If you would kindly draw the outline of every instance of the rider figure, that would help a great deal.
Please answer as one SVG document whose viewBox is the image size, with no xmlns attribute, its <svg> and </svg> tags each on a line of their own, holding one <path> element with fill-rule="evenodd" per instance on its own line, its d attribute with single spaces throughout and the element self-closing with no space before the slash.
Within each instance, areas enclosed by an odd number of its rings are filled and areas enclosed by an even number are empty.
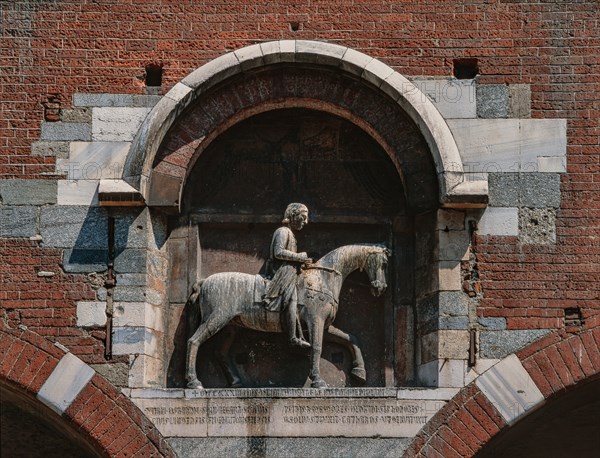
<svg viewBox="0 0 600 458">
<path fill-rule="evenodd" d="M 298 299 L 297 280 L 300 267 L 304 263 L 312 263 L 306 252 L 297 253 L 297 243 L 294 231 L 300 231 L 308 222 L 308 209 L 305 205 L 298 203 L 290 203 L 284 212 L 283 226 L 274 231 L 270 249 L 270 256 L 271 272 L 268 273 L 273 276 L 263 299 L 263 303 L 268 310 L 275 311 L 281 311 L 285 313 L 285 324 L 291 344 L 305 349 L 311 346 L 303 337 L 300 324 L 297 315 L 297 303 Z"/>
</svg>

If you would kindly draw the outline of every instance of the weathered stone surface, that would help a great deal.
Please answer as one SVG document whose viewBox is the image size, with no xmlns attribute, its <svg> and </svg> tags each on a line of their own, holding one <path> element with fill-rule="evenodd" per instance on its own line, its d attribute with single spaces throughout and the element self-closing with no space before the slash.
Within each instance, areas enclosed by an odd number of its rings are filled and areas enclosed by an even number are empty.
<svg viewBox="0 0 600 458">
<path fill-rule="evenodd" d="M 116 283 L 121 286 L 142 286 L 146 285 L 146 275 L 139 273 L 125 273 L 121 274 L 116 274 Z"/>
<path fill-rule="evenodd" d="M 491 331 L 481 331 L 479 340 L 481 356 L 485 358 L 502 358 L 512 353 L 543 336 L 550 332 L 550 330 L 544 329 L 538 329 L 536 330 L 513 330 Z"/>
<path fill-rule="evenodd" d="M 519 202 L 520 188 L 520 181 L 519 174 L 515 173 L 488 173 L 489 205 L 493 207 L 509 207 L 517 205 Z"/>
<path fill-rule="evenodd" d="M 466 295 L 461 291 L 444 291 L 439 293 L 439 312 L 441 315 L 454 316 L 468 316 L 468 300 Z"/>
<path fill-rule="evenodd" d="M 430 99 L 443 117 L 447 119 L 456 118 L 474 118 L 477 116 L 476 99 L 476 86 L 474 80 L 461 80 L 444 78 L 440 79 L 413 79 L 412 81 L 419 90 Z"/>
<path fill-rule="evenodd" d="M 0 209 L 0 236 L 5 237 L 30 237 L 37 234 L 37 208 L 32 206 L 2 206 Z"/>
<path fill-rule="evenodd" d="M 144 302 L 114 302 L 113 322 L 115 327 L 137 326 L 141 326 L 158 331 L 164 331 L 163 309 Z"/>
<path fill-rule="evenodd" d="M 560 205 L 560 177 L 558 174 L 544 173 L 490 173 L 488 176 L 490 205 L 497 207 L 522 206 L 537 208 L 550 207 L 558 208 Z"/>
<path fill-rule="evenodd" d="M 63 259 L 63 268 L 66 272 L 75 273 L 98 272 L 102 272 L 107 269 L 108 255 L 108 251 L 105 249 L 69 249 L 64 250 Z"/>
<path fill-rule="evenodd" d="M 90 123 L 92 120 L 91 109 L 84 107 L 77 107 L 72 109 L 61 109 L 60 117 L 62 122 L 81 123 Z"/>
<path fill-rule="evenodd" d="M 477 97 L 477 117 L 482 118 L 504 118 L 508 117 L 509 107 L 509 89 L 507 85 L 498 85 L 494 84 L 490 85 L 484 85 L 478 84 L 476 89 Z"/>
<path fill-rule="evenodd" d="M 468 328 L 469 322 L 469 318 L 465 316 L 441 316 L 439 319 L 439 329 L 444 330 L 464 330 Z"/>
<path fill-rule="evenodd" d="M 45 207 L 41 209 L 40 222 L 40 231 L 43 238 L 44 246 L 83 249 L 107 249 L 107 217 L 105 209 L 96 207 L 63 206 L 65 207 Z"/>
<path fill-rule="evenodd" d="M 556 209 L 532 208 L 521 208 L 519 211 L 519 228 L 521 241 L 526 244 L 552 244 L 556 243 Z"/>
<path fill-rule="evenodd" d="M 141 327 L 113 327 L 113 355 L 120 355 L 141 354 L 150 355 L 157 355 L 159 350 L 159 339 L 157 334 L 152 330 Z"/>
<path fill-rule="evenodd" d="M 91 127 L 89 123 L 76 123 L 54 122 L 42 122 L 41 129 L 41 140 L 52 141 L 87 141 L 91 140 Z"/>
<path fill-rule="evenodd" d="M 59 141 L 51 142 L 53 141 L 41 141 L 32 143 L 32 156 L 53 156 L 59 158 L 67 158 L 69 154 L 69 147 L 70 143 L 66 141 L 63 142 Z"/>
<path fill-rule="evenodd" d="M 441 261 L 437 263 L 437 285 L 433 285 L 440 291 L 457 291 L 461 290 L 460 267 L 460 263 L 456 261 Z"/>
<path fill-rule="evenodd" d="M 98 206 L 98 180 L 58 180 L 57 201 L 58 205 Z"/>
<path fill-rule="evenodd" d="M 417 371 L 419 382 L 422 386 L 441 387 L 451 387 L 460 388 L 464 386 L 464 379 L 466 372 L 466 360 L 436 359 L 427 363 L 418 366 Z"/>
<path fill-rule="evenodd" d="M 93 108 L 92 117 L 92 139 L 95 141 L 115 142 L 132 141 L 141 124 L 149 112 L 151 108 L 105 107 Z"/>
<path fill-rule="evenodd" d="M 116 215 L 115 234 L 115 245 L 118 250 L 137 248 L 145 248 L 148 244 L 148 231 L 150 230 L 149 209 L 141 210 L 135 209 L 128 211 L 121 211 Z"/>
<path fill-rule="evenodd" d="M 159 398 L 131 398 L 135 402 L 165 436 L 194 437 L 251 437 L 255 436 L 286 437 L 329 437 L 333 436 L 356 437 L 412 437 L 435 412 L 444 405 L 444 401 L 420 400 L 401 400 L 394 398 L 298 398 L 250 398 L 240 399 L 206 397 L 193 399 Z"/>
<path fill-rule="evenodd" d="M 488 207 L 484 212 L 478 222 L 478 231 L 480 235 L 492 235 L 515 236 L 519 235 L 518 212 L 518 208 L 494 207 Z"/>
<path fill-rule="evenodd" d="M 531 88 L 529 84 L 512 84 L 508 86 L 509 90 L 509 104 L 508 117 L 513 118 L 531 118 Z"/>
<path fill-rule="evenodd" d="M 68 158 L 57 160 L 57 170 L 67 174 L 67 178 L 71 180 L 81 179 L 90 180 L 98 180 L 103 179 L 120 180 L 123 172 L 123 168 L 130 145 L 130 142 L 115 142 L 71 142 Z"/>
<path fill-rule="evenodd" d="M 566 173 L 566 157 L 556 157 L 550 156 L 546 157 L 542 156 L 538 158 L 538 172 L 561 173 Z"/>
<path fill-rule="evenodd" d="M 505 330 L 507 325 L 506 322 L 506 318 L 500 317 L 479 317 L 477 321 L 480 325 L 484 326 L 488 330 Z"/>
<path fill-rule="evenodd" d="M 461 155 L 466 172 L 471 173 L 524 172 L 537 172 L 537 156 L 565 157 L 566 153 L 566 121 L 562 119 L 448 119 L 447 123 L 451 130 Z"/>
<path fill-rule="evenodd" d="M 114 94 L 102 93 L 95 94 L 81 93 L 77 93 L 73 95 L 73 105 L 80 107 L 153 107 L 161 98 L 161 96 L 153 95 Z"/>
<path fill-rule="evenodd" d="M 82 327 L 100 327 L 105 325 L 107 320 L 106 311 L 106 302 L 94 301 L 81 301 L 77 303 L 77 326 Z"/>
<path fill-rule="evenodd" d="M 522 206 L 535 208 L 548 207 L 552 207 L 556 208 L 560 207 L 560 175 L 547 173 L 525 173 L 520 175 L 521 185 L 519 186 L 520 194 L 519 202 Z"/>
<path fill-rule="evenodd" d="M 145 272 L 146 266 L 146 254 L 145 250 L 132 248 L 127 248 L 117 254 L 114 265 L 116 273 L 138 273 Z"/>
<path fill-rule="evenodd" d="M 36 205 L 55 204 L 57 201 L 57 180 L 36 180 L 14 179 L 7 179 L 5 180 L 0 180 L 0 202 L 4 205 Z"/>
<path fill-rule="evenodd" d="M 527 411 L 544 401 L 544 397 L 533 380 L 516 355 L 511 355 L 492 367 L 476 380 L 476 384 L 488 399 L 496 408 L 507 423 L 512 424 Z"/>
<path fill-rule="evenodd" d="M 113 291 L 113 297 L 115 301 L 132 302 L 142 302 L 146 300 L 145 288 L 136 286 L 123 286 L 117 285 Z"/>
<path fill-rule="evenodd" d="M 173 437 L 166 439 L 178 456 L 193 458 L 216 458 L 240 456 L 255 457 L 259 456 L 285 458 L 294 458 L 299 456 L 330 457 L 337 456 L 371 458 L 389 458 L 401 456 L 403 452 L 409 445 L 411 439 L 405 438 L 325 438 L 274 438 L 264 437 L 242 438 L 188 438 Z"/>
<path fill-rule="evenodd" d="M 124 363 L 114 363 L 112 364 L 90 364 L 90 366 L 97 372 L 104 377 L 116 387 L 128 387 L 128 373 L 129 369 L 128 364 Z"/>
</svg>

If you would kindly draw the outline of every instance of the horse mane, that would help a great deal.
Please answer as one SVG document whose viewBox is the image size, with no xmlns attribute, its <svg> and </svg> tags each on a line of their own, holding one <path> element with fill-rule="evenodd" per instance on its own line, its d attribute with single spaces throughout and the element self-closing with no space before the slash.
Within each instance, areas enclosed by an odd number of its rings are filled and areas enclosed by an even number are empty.
<svg viewBox="0 0 600 458">
<path fill-rule="evenodd" d="M 340 257 L 341 253 L 352 250 L 361 248 L 366 250 L 370 248 L 374 250 L 370 252 L 376 252 L 379 250 L 384 250 L 388 249 L 386 245 L 382 243 L 355 243 L 357 244 L 345 245 L 332 250 L 320 258 L 315 264 L 320 265 L 326 267 L 333 267 L 338 261 Z"/>
</svg>

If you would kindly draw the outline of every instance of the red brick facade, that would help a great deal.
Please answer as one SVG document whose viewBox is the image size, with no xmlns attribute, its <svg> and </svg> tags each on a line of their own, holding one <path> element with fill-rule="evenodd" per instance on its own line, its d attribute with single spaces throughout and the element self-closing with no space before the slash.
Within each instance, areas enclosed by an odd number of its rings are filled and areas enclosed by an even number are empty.
<svg viewBox="0 0 600 458">
<path fill-rule="evenodd" d="M 555 331 L 517 354 L 545 397 L 598 374 L 600 367 L 598 320 L 600 307 L 600 37 L 597 0 L 566 2 L 558 0 L 518 1 L 360 1 L 265 2 L 130 1 L 102 2 L 77 0 L 45 2 L 17 0 L 0 4 L 0 179 L 56 179 L 56 156 L 32 154 L 32 144 L 40 139 L 41 121 L 55 121 L 57 110 L 70 109 L 74 93 L 146 94 L 145 75 L 147 66 L 163 67 L 161 95 L 198 67 L 223 54 L 258 42 L 287 39 L 325 41 L 346 46 L 377 58 L 404 76 L 452 76 L 454 59 L 475 58 L 478 62 L 480 84 L 525 84 L 531 86 L 531 118 L 563 118 L 567 120 L 567 173 L 561 176 L 561 203 L 556 215 L 556 244 L 522 244 L 517 237 L 476 236 L 476 261 L 482 294 L 476 316 L 506 318 L 507 330 L 551 329 Z M 106 332 L 101 328 L 86 330 L 76 326 L 76 302 L 96 300 L 97 277 L 62 271 L 62 249 L 41 247 L 37 240 L 0 238 L 0 302 L 2 378 L 34 396 L 64 353 L 50 344 L 56 340 L 88 364 L 106 363 Z M 151 453 L 171 453 L 154 429 L 123 395 L 97 374 L 66 413 L 69 420 L 108 453 L 121 451 L 122 456 L 147 456 Z M 426 456 L 470 456 L 505 426 L 505 422 L 472 383 L 443 408 L 417 437 L 409 452 Z M 565 309 L 577 309 L 581 320 L 565 324 Z M 118 357 L 110 362 L 126 362 Z"/>
</svg>

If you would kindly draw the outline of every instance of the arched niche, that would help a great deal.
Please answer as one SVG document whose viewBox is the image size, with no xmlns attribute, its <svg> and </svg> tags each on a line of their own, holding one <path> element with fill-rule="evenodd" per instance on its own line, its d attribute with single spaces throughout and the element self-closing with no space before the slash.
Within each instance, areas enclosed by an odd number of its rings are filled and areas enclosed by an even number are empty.
<svg viewBox="0 0 600 458">
<path fill-rule="evenodd" d="M 450 358 L 466 367 L 466 356 L 444 354 L 445 339 L 456 339 L 455 326 L 450 334 L 441 325 L 439 305 L 460 296 L 460 264 L 469 251 L 464 213 L 440 208 L 480 206 L 486 201 L 485 189 L 463 181 L 462 164 L 450 130 L 431 102 L 403 77 L 380 62 L 350 49 L 323 43 L 299 42 L 275 42 L 248 47 L 214 60 L 177 84 L 150 113 L 138 132 L 127 161 L 123 178 L 138 188 L 156 218 L 169 219 L 168 276 L 151 278 L 166 292 L 166 339 L 162 359 L 168 387 L 182 385 L 186 329 L 184 304 L 194 281 L 217 271 L 259 272 L 266 257 L 271 235 L 288 201 L 304 201 L 312 208 L 312 223 L 303 234 L 305 249 L 319 255 L 342 244 L 361 241 L 386 241 L 395 249 L 390 291 L 375 316 L 382 320 L 372 330 L 372 352 L 380 356 L 372 361 L 371 386 L 399 386 L 403 385 L 450 386 L 440 374 Z M 327 355 L 332 384 L 344 385 L 345 358 L 334 351 Z M 206 368 L 215 385 L 223 384 L 214 368 Z M 454 230 L 451 249 L 443 250 L 449 230 Z M 235 189 L 228 185 L 237 176 L 246 180 Z M 321 145 L 318 134 L 323 126 L 329 132 Z M 276 349 L 285 346 L 274 338 L 267 344 Z M 305 140 L 315 134 L 315 146 Z M 247 357 L 238 351 L 241 365 Z M 278 383 L 300 383 L 281 379 Z M 305 173 L 312 167 L 319 173 Z M 326 164 L 328 154 L 335 159 Z"/>
</svg>

